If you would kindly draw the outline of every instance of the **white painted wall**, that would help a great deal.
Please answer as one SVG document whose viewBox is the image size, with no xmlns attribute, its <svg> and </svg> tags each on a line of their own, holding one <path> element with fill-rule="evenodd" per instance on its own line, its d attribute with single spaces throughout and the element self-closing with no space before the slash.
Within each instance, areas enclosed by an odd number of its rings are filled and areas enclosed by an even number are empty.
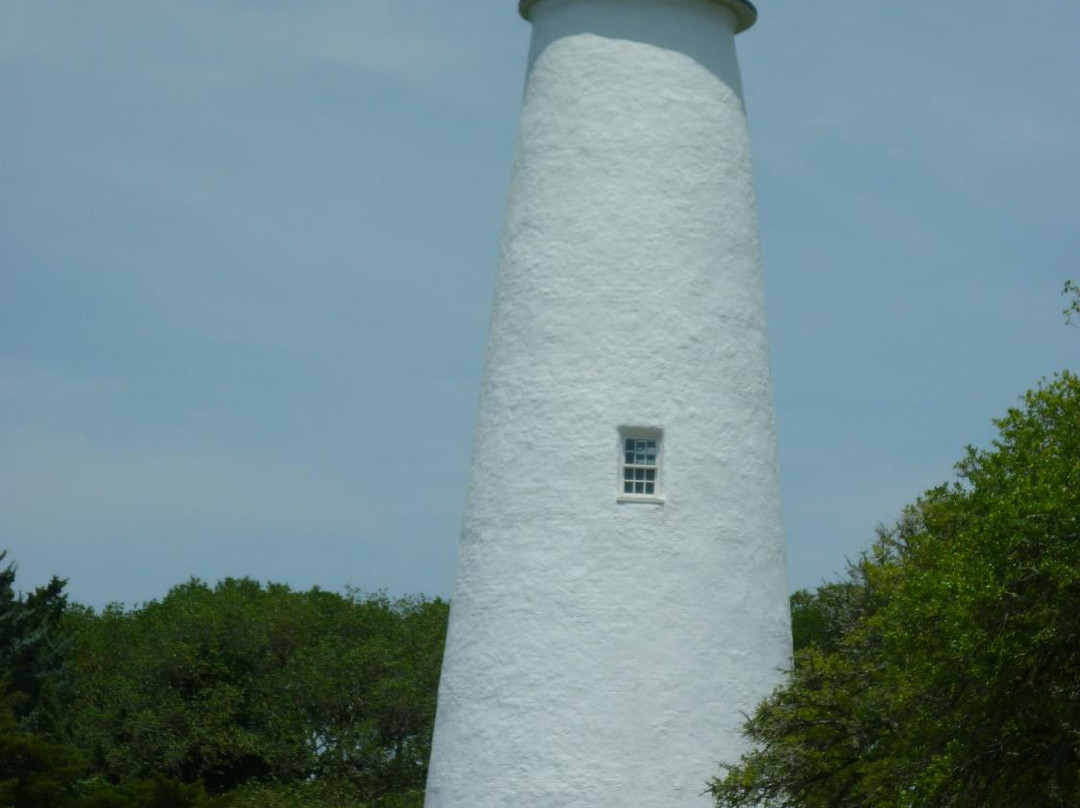
<svg viewBox="0 0 1080 808">
<path fill-rule="evenodd" d="M 428 783 L 426 808 L 665 808 L 709 805 L 703 791 L 719 760 L 735 760 L 741 752 L 741 714 L 770 692 L 790 657 L 789 615 L 760 259 L 747 130 L 734 45 L 735 14 L 720 0 L 540 0 L 527 9 L 534 27 L 518 147 L 508 206 Z M 663 505 L 618 503 L 618 427 L 630 424 L 664 430 Z"/>
</svg>

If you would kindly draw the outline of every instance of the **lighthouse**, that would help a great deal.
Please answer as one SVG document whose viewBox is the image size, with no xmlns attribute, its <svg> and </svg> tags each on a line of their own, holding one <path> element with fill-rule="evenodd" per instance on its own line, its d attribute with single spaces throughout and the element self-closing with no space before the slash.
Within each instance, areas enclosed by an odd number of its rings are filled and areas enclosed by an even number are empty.
<svg viewBox="0 0 1080 808">
<path fill-rule="evenodd" d="M 734 38 L 757 19 L 748 0 L 523 0 L 518 10 L 533 26 L 520 128 L 504 227 L 426 794 L 425 808 L 671 808 L 708 805 L 706 781 L 745 750 L 740 724 L 790 664 L 791 640 L 762 274 L 748 132 Z"/>
</svg>

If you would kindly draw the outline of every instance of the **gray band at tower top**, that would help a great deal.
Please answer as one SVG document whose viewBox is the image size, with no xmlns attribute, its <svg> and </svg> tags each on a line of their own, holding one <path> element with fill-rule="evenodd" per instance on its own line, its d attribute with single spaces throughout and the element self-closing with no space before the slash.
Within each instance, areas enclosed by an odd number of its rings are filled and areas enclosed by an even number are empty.
<svg viewBox="0 0 1080 808">
<path fill-rule="evenodd" d="M 756 22 L 758 15 L 757 9 L 750 0 L 710 0 L 731 9 L 736 18 L 736 25 L 735 32 L 739 33 L 749 28 Z M 542 0 L 519 0 L 518 10 L 522 17 L 528 20 L 530 9 Z"/>
</svg>

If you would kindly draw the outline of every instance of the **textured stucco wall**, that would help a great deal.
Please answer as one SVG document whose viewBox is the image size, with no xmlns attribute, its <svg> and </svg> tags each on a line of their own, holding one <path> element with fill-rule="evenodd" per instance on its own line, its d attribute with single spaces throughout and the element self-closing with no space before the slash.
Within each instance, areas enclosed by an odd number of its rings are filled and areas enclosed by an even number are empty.
<svg viewBox="0 0 1080 808">
<path fill-rule="evenodd" d="M 761 270 L 747 131 L 734 46 L 735 17 L 727 7 L 708 0 L 541 0 L 529 9 L 534 34 L 504 234 L 428 783 L 427 808 L 663 808 L 709 805 L 702 792 L 718 761 L 738 758 L 740 716 L 771 690 L 791 654 L 787 592 Z M 630 425 L 664 430 L 663 505 L 618 503 L 618 427 Z"/>
</svg>

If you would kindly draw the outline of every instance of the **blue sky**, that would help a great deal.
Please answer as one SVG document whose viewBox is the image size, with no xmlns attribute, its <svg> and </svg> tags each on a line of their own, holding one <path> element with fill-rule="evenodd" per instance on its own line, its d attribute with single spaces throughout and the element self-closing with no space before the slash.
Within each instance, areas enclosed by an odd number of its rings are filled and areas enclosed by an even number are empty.
<svg viewBox="0 0 1080 808">
<path fill-rule="evenodd" d="M 449 596 L 503 207 L 513 150 L 529 30 L 509 0 L 450 3 L 434 0 L 242 0 L 218 2 L 0 0 L 0 543 L 19 564 L 23 588 L 61 574 L 75 599 L 92 604 L 148 601 L 185 579 L 247 575 L 291 583 Z M 948 479 L 966 444 L 986 445 L 998 416 L 1042 376 L 1077 365 L 1080 332 L 1062 325 L 1061 283 L 1080 274 L 1080 6 L 1073 0 L 919 3 L 761 0 L 759 24 L 738 39 L 752 131 L 764 253 L 792 588 L 812 586 L 833 575 L 926 487 Z"/>
</svg>

